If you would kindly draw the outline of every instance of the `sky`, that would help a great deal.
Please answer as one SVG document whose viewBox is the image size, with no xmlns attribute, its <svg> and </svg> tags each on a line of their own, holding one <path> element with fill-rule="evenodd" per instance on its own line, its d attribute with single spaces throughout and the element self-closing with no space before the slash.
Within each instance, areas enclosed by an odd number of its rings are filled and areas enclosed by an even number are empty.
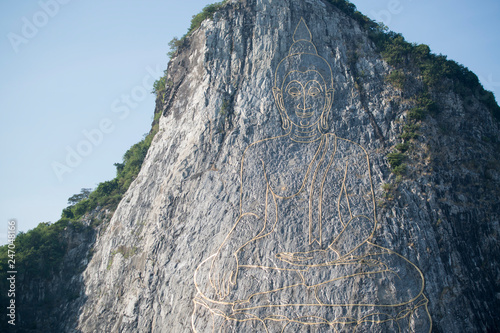
<svg viewBox="0 0 500 333">
<path fill-rule="evenodd" d="M 185 1 L 159 0 L 47 0 L 33 1 L 4 0 L 0 4 L 0 243 L 6 244 L 8 224 L 11 219 L 17 219 L 17 230 L 26 232 L 42 222 L 55 222 L 60 218 L 62 209 L 68 206 L 67 199 L 84 188 L 95 188 L 99 182 L 113 179 L 117 173 L 113 163 L 121 162 L 126 149 L 143 138 L 150 128 L 154 110 L 153 82 L 162 75 L 167 66 L 168 43 L 174 36 L 181 37 L 187 31 L 191 17 L 213 0 L 190 0 L 188 7 Z M 500 0 L 351 0 L 362 13 L 400 33 L 410 42 L 427 44 L 435 54 L 442 54 L 466 66 L 477 74 L 486 89 L 494 92 L 498 102 L 500 94 Z"/>
</svg>

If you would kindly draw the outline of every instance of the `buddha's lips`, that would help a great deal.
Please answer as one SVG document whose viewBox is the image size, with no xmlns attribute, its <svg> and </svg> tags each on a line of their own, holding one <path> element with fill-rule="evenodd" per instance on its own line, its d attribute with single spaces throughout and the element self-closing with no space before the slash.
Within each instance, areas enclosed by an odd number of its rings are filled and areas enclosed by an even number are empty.
<svg viewBox="0 0 500 333">
<path fill-rule="evenodd" d="M 295 111 L 296 116 L 300 118 L 309 118 L 313 116 L 314 114 L 314 112 L 305 112 Z"/>
</svg>

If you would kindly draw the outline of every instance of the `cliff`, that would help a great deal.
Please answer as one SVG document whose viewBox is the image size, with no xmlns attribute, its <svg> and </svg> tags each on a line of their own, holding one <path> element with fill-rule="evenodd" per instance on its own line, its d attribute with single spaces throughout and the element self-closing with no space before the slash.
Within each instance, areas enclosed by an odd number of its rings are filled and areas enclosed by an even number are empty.
<svg viewBox="0 0 500 333">
<path fill-rule="evenodd" d="M 397 48 L 400 36 L 383 33 L 342 1 L 232 0 L 183 40 L 170 62 L 158 103 L 162 112 L 159 127 L 137 178 L 131 185 L 108 224 L 95 239 L 91 258 L 81 277 L 82 294 L 74 299 L 76 322 L 60 323 L 61 329 L 88 332 L 209 332 L 215 331 L 250 332 L 358 332 L 494 332 L 500 330 L 500 250 L 499 235 L 500 131 L 495 109 L 487 95 L 475 89 L 477 78 L 458 65 L 458 77 L 444 73 L 436 81 L 430 61 L 444 61 L 429 54 L 425 47 Z"/>
</svg>

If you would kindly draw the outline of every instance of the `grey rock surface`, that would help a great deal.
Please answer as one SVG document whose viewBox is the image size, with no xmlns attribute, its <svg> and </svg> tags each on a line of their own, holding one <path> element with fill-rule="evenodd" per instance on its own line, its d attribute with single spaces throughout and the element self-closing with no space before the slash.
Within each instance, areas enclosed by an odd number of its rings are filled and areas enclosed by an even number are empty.
<svg viewBox="0 0 500 333">
<path fill-rule="evenodd" d="M 364 303 L 360 295 L 368 298 L 368 304 L 403 304 L 425 301 L 435 332 L 492 332 L 499 327 L 500 279 L 498 186 L 500 181 L 498 124 L 480 101 L 474 98 L 467 100 L 450 91 L 432 92 L 440 112 L 423 121 L 409 158 L 407 176 L 400 182 L 392 200 L 386 199 L 382 184 L 395 183 L 386 156 L 398 142 L 407 113 L 413 107 L 411 93 L 422 88 L 417 74 L 413 74 L 412 86 L 403 92 L 394 88 L 385 78 L 393 70 L 376 51 L 366 32 L 353 20 L 327 2 L 320 0 L 246 0 L 230 2 L 192 34 L 169 64 L 160 128 L 149 150 L 139 175 L 130 187 L 106 229 L 95 241 L 93 256 L 84 273 L 85 301 L 80 312 L 77 330 L 83 332 L 173 332 L 210 331 L 210 314 L 219 311 L 230 318 L 224 329 L 237 332 L 263 331 L 258 321 L 244 322 L 244 316 L 269 317 L 267 310 L 243 311 L 240 302 L 254 288 L 256 293 L 273 289 L 272 283 L 290 284 L 286 277 L 273 278 L 273 273 L 256 277 L 255 282 L 240 282 L 229 297 L 230 309 L 223 309 L 212 303 L 205 306 L 206 314 L 194 310 L 205 301 L 195 281 L 195 271 L 206 284 L 212 273 L 201 264 L 215 254 L 230 259 L 235 250 L 221 248 L 244 209 L 265 209 L 262 163 L 267 166 L 268 184 L 282 190 L 281 198 L 302 185 L 301 167 L 314 160 L 318 151 L 328 156 L 332 150 L 340 160 L 354 166 L 351 170 L 336 162 L 331 169 L 351 175 L 343 182 L 335 182 L 335 176 L 325 182 L 322 214 L 327 217 L 347 208 L 338 208 L 344 183 L 357 185 L 345 190 L 346 195 L 353 195 L 352 215 L 366 215 L 371 223 L 358 225 L 335 251 L 341 257 L 349 253 L 357 263 L 374 249 L 380 249 L 377 260 L 401 274 L 401 283 L 383 274 L 378 281 L 360 278 L 359 284 L 342 283 L 315 296 L 324 304 Z M 318 53 L 331 67 L 334 96 L 325 136 L 331 139 L 320 148 L 303 143 L 299 151 L 287 140 L 262 141 L 287 134 L 273 95 L 275 72 L 293 44 L 295 30 L 302 17 L 306 23 Z M 396 322 L 374 317 L 375 310 L 353 306 L 342 314 L 323 307 L 315 309 L 317 316 L 332 321 L 312 324 L 288 323 L 287 332 L 322 332 L 338 330 L 371 332 L 396 330 Z M 298 199 L 294 206 L 276 214 L 290 213 L 283 236 L 256 246 L 240 257 L 250 265 L 269 267 L 270 254 L 304 250 L 297 243 L 307 243 L 307 229 L 301 229 L 309 217 L 309 204 L 293 212 L 293 208 L 303 204 Z M 429 332 L 426 311 L 414 315 L 402 332 Z M 308 295 L 284 293 L 279 300 L 256 300 L 257 304 L 292 304 L 297 298 L 309 303 Z M 274 321 L 284 326 L 291 312 L 302 313 L 299 317 L 313 317 L 313 311 L 279 308 L 273 313 L 281 318 Z M 309 280 L 328 281 L 349 272 L 337 273 L 331 265 Z M 339 231 L 325 222 L 324 244 L 329 242 L 328 235 L 338 235 Z M 370 234 L 371 251 L 350 252 L 356 244 L 366 244 Z M 241 162 L 246 151 L 249 157 L 242 187 Z M 319 175 L 327 174 L 327 166 L 320 160 L 316 169 Z M 358 321 L 349 325 L 338 319 L 347 315 Z M 231 262 L 222 262 L 219 271 L 231 271 Z M 332 260 L 314 259 L 313 266 Z M 365 310 L 370 320 L 360 321 Z M 379 295 L 383 284 L 388 296 Z M 250 225 L 242 234 L 255 232 Z M 371 271 L 356 271 L 366 277 Z M 409 311 L 425 308 L 414 305 Z M 318 198 L 311 205 L 318 207 Z M 364 73 L 360 79 L 354 73 Z"/>
</svg>

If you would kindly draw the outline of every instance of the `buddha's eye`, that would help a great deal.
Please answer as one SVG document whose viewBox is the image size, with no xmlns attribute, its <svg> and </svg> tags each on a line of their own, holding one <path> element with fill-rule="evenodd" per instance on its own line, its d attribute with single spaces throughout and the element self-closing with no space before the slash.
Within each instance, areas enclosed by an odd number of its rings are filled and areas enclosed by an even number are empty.
<svg viewBox="0 0 500 333">
<path fill-rule="evenodd" d="M 300 90 L 296 87 L 292 87 L 288 89 L 288 94 L 292 96 L 293 97 L 300 97 L 301 95 L 301 90 Z"/>
<path fill-rule="evenodd" d="M 322 91 L 316 87 L 311 87 L 310 89 L 309 87 L 308 94 L 309 96 L 313 96 L 313 97 L 318 95 Z"/>
</svg>

